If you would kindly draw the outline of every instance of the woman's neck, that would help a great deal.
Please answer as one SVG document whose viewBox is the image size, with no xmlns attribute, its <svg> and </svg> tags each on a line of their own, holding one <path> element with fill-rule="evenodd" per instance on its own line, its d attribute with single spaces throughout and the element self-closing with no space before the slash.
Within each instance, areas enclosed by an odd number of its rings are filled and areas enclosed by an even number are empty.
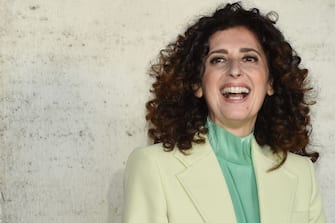
<svg viewBox="0 0 335 223">
<path fill-rule="evenodd" d="M 243 122 L 239 121 L 228 121 L 222 122 L 218 120 L 214 119 L 214 120 L 210 117 L 208 117 L 209 119 L 217 125 L 234 135 L 236 136 L 243 137 L 244 137 L 250 134 L 254 129 L 255 120 L 251 120 Z"/>
</svg>

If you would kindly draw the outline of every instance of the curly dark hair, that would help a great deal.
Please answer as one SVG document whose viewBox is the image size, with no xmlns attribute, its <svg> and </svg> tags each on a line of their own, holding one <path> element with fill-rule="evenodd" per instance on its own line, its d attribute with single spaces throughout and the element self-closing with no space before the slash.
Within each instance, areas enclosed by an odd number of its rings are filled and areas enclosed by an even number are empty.
<svg viewBox="0 0 335 223">
<path fill-rule="evenodd" d="M 208 110 L 205 99 L 196 97 L 195 90 L 200 85 L 204 71 L 204 65 L 203 58 L 209 53 L 209 39 L 215 32 L 235 27 L 242 26 L 253 32 L 260 43 L 267 58 L 270 78 L 273 84 L 274 95 L 266 97 L 258 114 L 254 130 L 255 139 L 259 145 L 269 145 L 274 153 L 279 153 L 283 154 L 281 162 L 275 168 L 280 166 L 286 161 L 288 151 L 304 156 L 309 156 L 314 163 L 318 157 L 318 152 L 307 152 L 306 147 L 309 143 L 309 138 L 311 131 L 310 114 L 310 107 L 314 102 L 309 100 L 307 96 L 312 89 L 307 82 L 308 69 L 300 68 L 301 59 L 286 40 L 281 32 L 275 25 L 278 16 L 274 11 L 263 16 L 257 8 L 247 10 L 242 7 L 240 3 L 233 3 L 217 9 L 212 15 L 202 17 L 189 27 L 183 35 L 179 35 L 176 41 L 170 44 L 164 49 L 160 51 L 159 61 L 151 66 L 150 73 L 155 79 L 151 89 L 154 98 L 146 103 L 147 113 L 146 117 L 150 125 L 148 132 L 149 137 L 156 143 L 162 143 L 166 151 L 172 151 L 176 145 L 180 151 L 184 153 L 192 147 L 192 143 L 205 143 L 205 137 L 201 136 L 209 131 L 205 126 Z"/>
</svg>

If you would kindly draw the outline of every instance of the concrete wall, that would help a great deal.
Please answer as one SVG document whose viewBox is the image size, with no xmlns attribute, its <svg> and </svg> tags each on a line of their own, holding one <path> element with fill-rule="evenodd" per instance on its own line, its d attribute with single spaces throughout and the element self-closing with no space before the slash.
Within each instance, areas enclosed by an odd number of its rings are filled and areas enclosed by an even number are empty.
<svg viewBox="0 0 335 223">
<path fill-rule="evenodd" d="M 205 1 L 183 0 L 139 0 L 0 0 L 0 174 L 0 201 L 2 209 L 2 223 L 66 223 L 119 222 L 122 202 L 122 178 L 125 162 L 129 154 L 136 146 L 147 145 L 144 103 L 148 100 L 150 80 L 146 73 L 150 60 L 154 59 L 158 52 L 198 15 L 206 14 L 222 1 L 210 0 Z M 268 10 L 276 10 L 280 16 L 279 25 L 303 58 L 303 64 L 309 68 L 318 90 L 318 102 L 313 111 L 313 146 L 322 153 L 320 161 L 316 166 L 319 181 L 329 222 L 335 222 L 334 206 L 335 192 L 333 188 L 335 171 L 334 134 L 335 118 L 334 107 L 335 57 L 335 28 L 333 24 L 335 17 L 335 4 L 333 0 L 306 1 L 298 0 L 252 0 L 245 4 Z"/>
</svg>

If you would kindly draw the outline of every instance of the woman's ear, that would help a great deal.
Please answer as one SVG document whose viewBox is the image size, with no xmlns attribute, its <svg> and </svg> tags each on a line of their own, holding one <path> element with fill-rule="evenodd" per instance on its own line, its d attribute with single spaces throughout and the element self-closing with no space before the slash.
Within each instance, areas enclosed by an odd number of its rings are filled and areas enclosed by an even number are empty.
<svg viewBox="0 0 335 223">
<path fill-rule="evenodd" d="M 269 80 L 269 82 L 267 88 L 267 94 L 268 96 L 272 96 L 274 93 L 273 84 L 273 80 Z"/>
<path fill-rule="evenodd" d="M 203 92 L 202 87 L 198 84 L 192 86 L 194 93 L 194 94 L 197 98 L 201 98 L 203 96 Z"/>
</svg>

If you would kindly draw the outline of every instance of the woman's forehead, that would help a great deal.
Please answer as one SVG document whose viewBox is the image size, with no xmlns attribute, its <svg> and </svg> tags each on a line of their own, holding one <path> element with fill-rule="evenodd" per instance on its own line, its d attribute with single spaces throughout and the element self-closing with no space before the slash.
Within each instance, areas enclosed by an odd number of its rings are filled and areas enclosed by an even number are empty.
<svg viewBox="0 0 335 223">
<path fill-rule="evenodd" d="M 211 35 L 209 39 L 209 47 L 210 51 L 215 50 L 221 49 L 225 49 L 230 50 L 228 49 L 232 47 L 249 48 L 254 48 L 260 51 L 263 51 L 261 45 L 256 36 L 253 32 L 246 28 L 241 26 L 237 26 L 239 27 L 228 28 L 228 29 L 218 31 Z"/>
</svg>

